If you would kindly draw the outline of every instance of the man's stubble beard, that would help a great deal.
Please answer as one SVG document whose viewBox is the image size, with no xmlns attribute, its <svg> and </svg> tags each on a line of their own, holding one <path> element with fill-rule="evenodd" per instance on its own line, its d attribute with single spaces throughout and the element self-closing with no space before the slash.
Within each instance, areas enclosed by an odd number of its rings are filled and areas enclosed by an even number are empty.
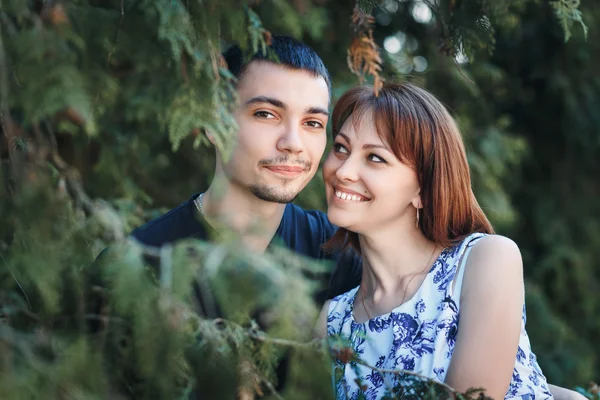
<svg viewBox="0 0 600 400">
<path fill-rule="evenodd" d="M 256 197 L 264 201 L 285 204 L 293 202 L 299 194 L 303 188 L 303 187 L 298 190 L 289 190 L 284 187 L 293 180 L 289 179 L 282 180 L 281 185 L 266 184 L 262 183 L 248 184 L 236 178 L 231 172 L 227 170 L 226 173 L 231 184 L 235 185 L 241 188 L 245 188 Z"/>
<path fill-rule="evenodd" d="M 278 190 L 270 185 L 252 184 L 246 188 L 255 196 L 260 199 L 265 201 L 278 203 L 285 204 L 293 202 L 298 195 L 300 191 L 292 192 L 281 189 Z"/>
<path fill-rule="evenodd" d="M 230 164 L 226 166 L 223 169 L 231 184 L 233 184 L 246 189 L 256 197 L 264 201 L 276 203 L 285 204 L 293 202 L 304 188 L 306 184 L 299 189 L 293 191 L 284 189 L 286 185 L 292 182 L 292 179 L 283 179 L 280 185 L 266 184 L 257 183 L 248 185 L 237 178 L 234 173 L 235 166 Z M 310 162 L 307 166 L 309 171 L 311 170 Z"/>
</svg>

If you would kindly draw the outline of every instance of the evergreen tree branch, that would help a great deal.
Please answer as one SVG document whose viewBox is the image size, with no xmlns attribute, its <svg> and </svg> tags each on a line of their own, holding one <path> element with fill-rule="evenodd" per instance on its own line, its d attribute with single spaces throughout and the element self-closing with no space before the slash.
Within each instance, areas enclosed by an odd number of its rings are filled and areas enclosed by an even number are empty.
<svg viewBox="0 0 600 400">
<path fill-rule="evenodd" d="M 571 32 L 571 28 L 574 23 L 578 23 L 581 27 L 585 38 L 587 39 L 588 29 L 582 18 L 582 12 L 578 9 L 580 5 L 580 0 L 556 0 L 549 2 L 555 13 L 557 19 L 563 29 L 565 36 L 565 42 L 568 42 L 572 34 Z"/>
<path fill-rule="evenodd" d="M 364 81 L 366 75 L 371 75 L 374 80 L 373 84 L 376 96 L 383 84 L 383 79 L 380 75 L 382 60 L 379 54 L 378 47 L 373 37 L 373 26 L 375 21 L 373 16 L 364 12 L 359 0 L 354 9 L 351 19 L 354 30 L 354 36 L 347 54 L 347 61 L 349 69 L 358 76 L 360 81 Z"/>
<path fill-rule="evenodd" d="M 6 139 L 7 150 L 11 164 L 10 171 L 13 177 L 16 186 L 22 180 L 20 179 L 23 169 L 23 160 L 22 155 L 18 153 L 17 146 L 18 136 L 10 114 L 9 103 L 9 90 L 8 67 L 8 61 L 4 46 L 4 33 L 0 28 L 0 125 Z M 0 10 L 4 9 L 3 8 L 2 0 L 0 0 Z M 2 144 L 0 140 L 0 151 Z M 2 12 L 4 21 L 4 14 Z"/>
<path fill-rule="evenodd" d="M 28 296 L 25 290 L 14 274 L 8 263 L 2 254 L 3 253 L 0 253 L 0 257 L 16 283 L 28 304 L 30 311 L 32 308 L 32 306 Z M 37 316 L 35 316 L 34 319 L 37 319 Z"/>
<path fill-rule="evenodd" d="M 463 69 L 455 58 L 453 60 L 456 67 L 459 72 L 460 75 L 471 84 L 475 85 L 475 82 L 467 76 Z"/>
<path fill-rule="evenodd" d="M 279 338 L 274 338 L 267 335 L 254 324 L 250 328 L 246 328 L 241 325 L 225 319 L 217 318 L 212 322 L 219 327 L 229 326 L 242 331 L 245 335 L 251 339 L 270 344 L 282 347 L 288 347 L 300 349 L 317 351 L 321 349 L 324 339 L 315 339 L 309 342 L 302 342 Z M 381 368 L 372 365 L 364 361 L 357 357 L 352 357 L 352 361 L 382 374 L 408 375 L 416 377 L 425 382 L 442 387 L 447 390 L 452 399 L 462 398 L 462 394 L 450 386 L 442 382 L 437 381 L 425 375 L 413 371 Z M 469 393 L 482 391 L 479 389 L 473 389 Z M 348 349 L 351 353 L 348 354 L 353 354 L 352 349 Z"/>
<path fill-rule="evenodd" d="M 280 395 L 278 393 L 272 383 L 267 379 L 264 376 L 260 375 L 261 382 L 267 387 L 274 398 L 280 400 L 284 400 L 284 398 Z"/>
<path fill-rule="evenodd" d="M 124 18 L 124 0 L 121 0 L 120 5 L 120 17 L 115 39 L 112 46 L 107 58 L 107 64 L 106 62 L 107 68 L 110 64 L 110 62 L 115 49 L 118 43 L 123 22 Z"/>
<path fill-rule="evenodd" d="M 84 191 L 78 171 L 67 164 L 59 154 L 55 151 L 48 152 L 48 160 L 58 171 L 65 179 L 70 194 L 75 202 L 76 206 L 81 208 L 87 215 L 92 215 L 95 211 L 95 207 L 92 201 Z"/>
<path fill-rule="evenodd" d="M 274 338 L 267 336 L 264 332 L 255 330 L 251 328 L 246 332 L 247 336 L 253 339 L 261 342 L 268 343 L 283 347 L 289 347 L 301 349 L 317 350 L 322 342 L 322 340 L 316 339 L 312 341 L 308 342 L 301 342 L 285 339 L 278 338 Z"/>
<path fill-rule="evenodd" d="M 380 368 L 372 365 L 358 358 L 352 360 L 358 364 L 359 364 L 375 371 L 381 374 L 409 375 L 416 377 L 424 381 L 438 385 L 444 388 L 449 391 L 450 396 L 452 396 L 452 399 L 457 399 L 457 395 L 459 392 L 454 389 L 450 386 L 442 382 L 436 381 L 425 375 L 417 373 L 412 371 L 400 370 L 396 370 Z"/>
<path fill-rule="evenodd" d="M 320 346 L 317 345 L 322 342 L 322 340 L 316 339 L 309 342 L 301 342 L 292 340 L 270 337 L 263 332 L 259 330 L 257 326 L 253 323 L 251 327 L 247 328 L 235 322 L 222 318 L 216 318 L 212 320 L 214 325 L 221 329 L 228 327 L 239 331 L 247 337 L 264 343 L 272 344 L 283 347 L 289 347 L 301 349 L 317 350 Z"/>
</svg>

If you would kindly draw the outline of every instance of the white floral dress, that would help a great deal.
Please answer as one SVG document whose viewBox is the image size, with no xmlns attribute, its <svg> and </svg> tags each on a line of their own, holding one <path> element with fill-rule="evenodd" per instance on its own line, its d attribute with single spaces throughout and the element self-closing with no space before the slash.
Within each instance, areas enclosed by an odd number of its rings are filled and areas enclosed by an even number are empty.
<svg viewBox="0 0 600 400">
<path fill-rule="evenodd" d="M 472 246 L 484 235 L 477 233 L 469 236 L 456 246 L 445 249 L 438 258 L 415 295 L 411 299 L 387 314 L 376 317 L 364 323 L 356 323 L 353 316 L 353 307 L 358 287 L 334 298 L 329 305 L 327 325 L 328 335 L 335 335 L 347 339 L 358 357 L 370 365 L 383 369 L 414 371 L 443 383 L 449 366 L 459 326 L 460 290 L 466 257 Z M 377 400 L 388 398 L 390 389 L 399 385 L 402 377 L 397 374 L 380 373 L 351 361 L 347 363 L 335 358 L 333 369 L 333 384 L 336 398 L 342 400 Z M 538 365 L 525 329 L 526 315 L 523 307 L 520 340 L 510 387 L 504 399 L 552 399 L 546 380 Z M 466 250 L 465 256 L 455 283 L 451 284 L 455 277 L 459 261 Z"/>
</svg>

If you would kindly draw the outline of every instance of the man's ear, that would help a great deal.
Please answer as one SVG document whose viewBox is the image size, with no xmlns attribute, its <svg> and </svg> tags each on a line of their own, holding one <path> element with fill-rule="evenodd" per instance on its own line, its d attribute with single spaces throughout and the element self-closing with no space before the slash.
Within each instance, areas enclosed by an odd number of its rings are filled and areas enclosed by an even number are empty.
<svg viewBox="0 0 600 400">
<path fill-rule="evenodd" d="M 205 134 L 209 141 L 213 146 L 216 146 L 215 139 L 213 134 L 207 130 L 206 129 Z"/>
</svg>

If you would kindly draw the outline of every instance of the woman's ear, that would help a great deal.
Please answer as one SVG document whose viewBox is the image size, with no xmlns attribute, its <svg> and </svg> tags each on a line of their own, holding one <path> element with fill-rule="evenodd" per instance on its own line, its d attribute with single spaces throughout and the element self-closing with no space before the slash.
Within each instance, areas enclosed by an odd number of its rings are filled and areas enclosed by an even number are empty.
<svg viewBox="0 0 600 400">
<path fill-rule="evenodd" d="M 417 194 L 413 197 L 412 202 L 411 200 L 413 206 L 418 209 L 422 208 L 423 207 L 422 202 L 420 195 L 420 188 L 417 192 Z"/>
</svg>

